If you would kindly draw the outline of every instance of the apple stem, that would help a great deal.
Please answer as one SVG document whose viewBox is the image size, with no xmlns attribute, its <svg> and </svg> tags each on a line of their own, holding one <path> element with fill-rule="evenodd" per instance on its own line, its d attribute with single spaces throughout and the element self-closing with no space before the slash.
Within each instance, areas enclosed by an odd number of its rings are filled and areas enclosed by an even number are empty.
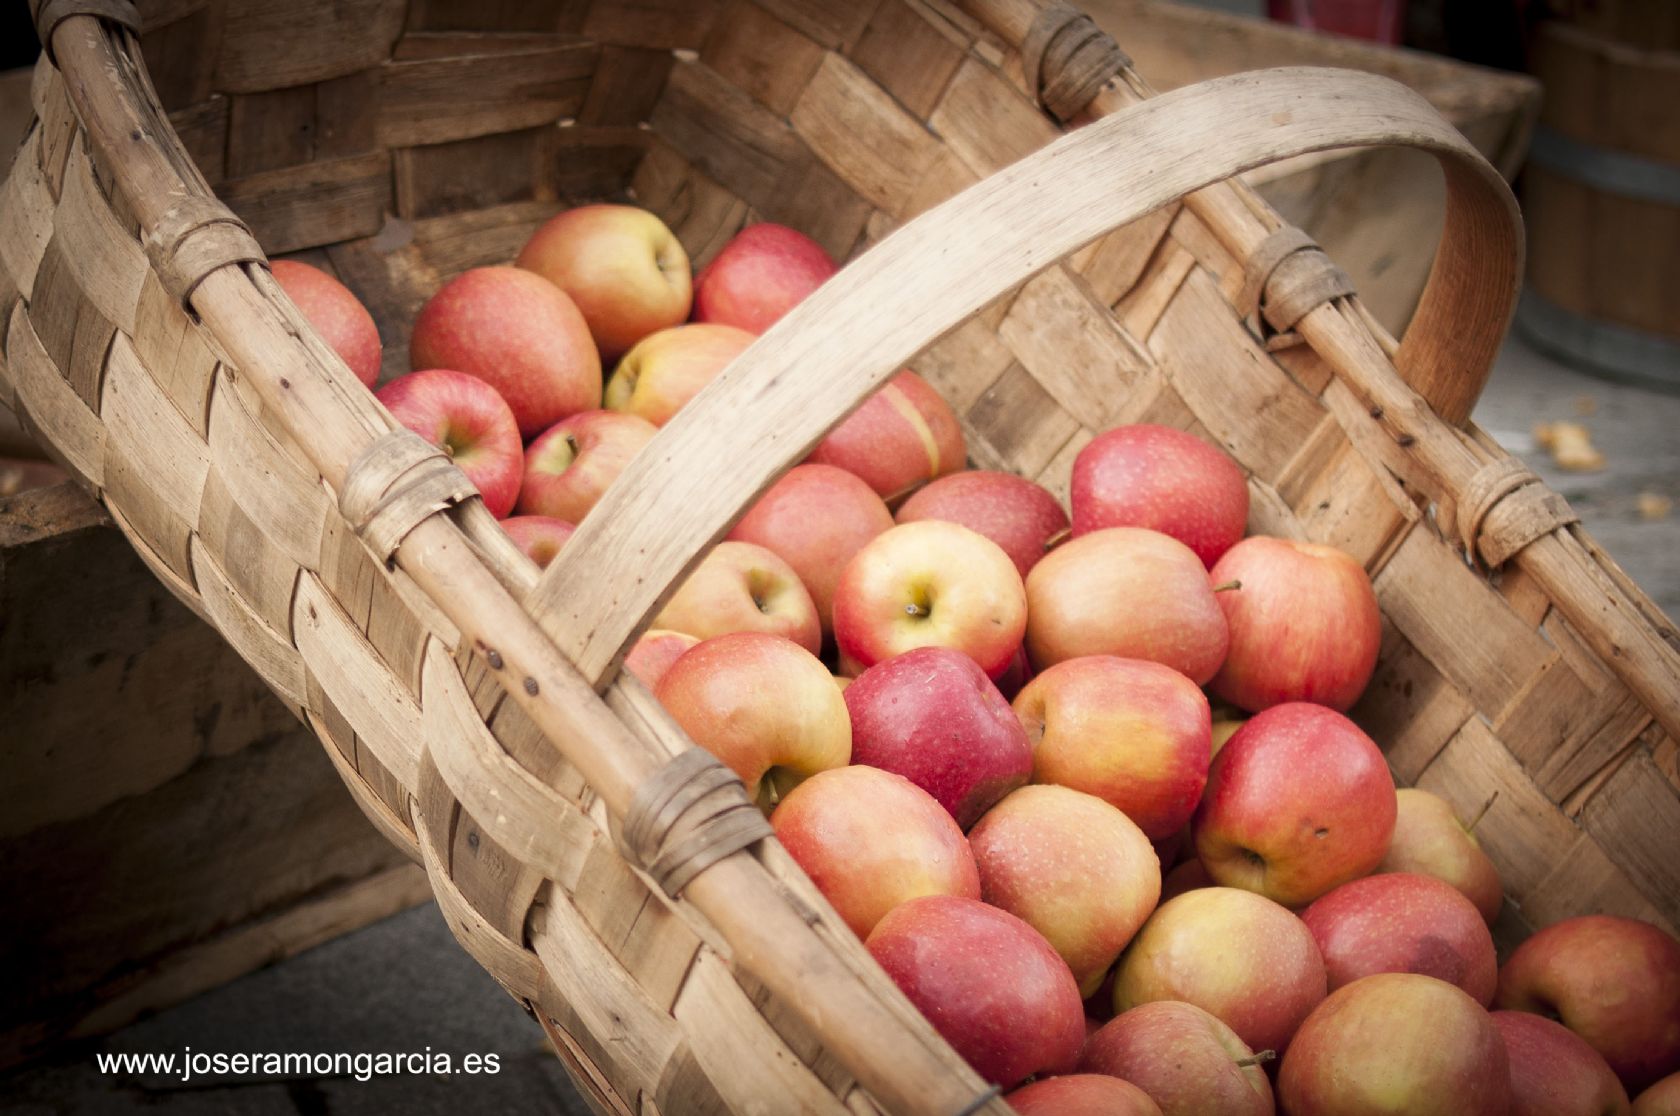
<svg viewBox="0 0 1680 1116">
<path fill-rule="evenodd" d="M 912 617 L 925 617 L 930 615 L 930 609 L 924 606 L 914 603 L 910 603 L 905 605 L 905 612 Z"/>
<path fill-rule="evenodd" d="M 1047 537 L 1044 543 L 1044 551 L 1048 552 L 1068 540 L 1071 536 L 1071 527 L 1067 527 L 1059 530 Z"/>
<path fill-rule="evenodd" d="M 1235 579 L 1213 587 L 1212 591 L 1216 593 L 1239 590 L 1242 588 L 1242 581 Z"/>
<path fill-rule="evenodd" d="M 1265 1049 L 1244 1058 L 1236 1060 L 1235 1064 L 1241 1068 L 1258 1065 L 1275 1060 L 1277 1056 L 1276 1050 Z"/>
<path fill-rule="evenodd" d="M 1496 788 L 1465 827 L 1466 833 L 1472 833 L 1483 819 L 1499 796 L 1499 792 Z"/>
</svg>

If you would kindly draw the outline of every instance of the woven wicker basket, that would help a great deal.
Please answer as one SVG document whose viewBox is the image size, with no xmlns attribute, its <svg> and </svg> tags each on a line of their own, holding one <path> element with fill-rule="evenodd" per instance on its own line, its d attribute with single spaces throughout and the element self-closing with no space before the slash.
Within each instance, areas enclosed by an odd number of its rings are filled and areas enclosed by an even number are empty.
<svg viewBox="0 0 1680 1116">
<path fill-rule="evenodd" d="M 35 123 L 0 194 L 1 396 L 105 505 L 159 578 L 218 629 L 313 728 L 370 819 L 423 863 L 461 944 L 540 1019 L 588 1096 L 606 1113 L 1006 1111 L 891 985 L 748 808 L 616 663 L 672 586 L 749 501 L 896 368 L 911 361 L 963 414 L 974 461 L 1063 485 L 1073 456 L 1096 429 L 1142 419 L 1188 428 L 1226 448 L 1250 475 L 1255 530 L 1332 542 L 1367 563 L 1386 618 L 1382 664 L 1355 716 L 1384 747 L 1399 781 L 1427 785 L 1468 813 L 1499 792 L 1479 831 L 1512 896 L 1501 934 L 1593 909 L 1680 923 L 1680 664 L 1671 627 L 1536 479 L 1466 421 L 1509 317 L 1519 266 L 1519 223 L 1499 177 L 1417 97 L 1377 77 L 1308 69 L 1244 75 L 1154 98 L 1112 43 L 1069 10 L 1033 0 L 410 0 L 155 0 L 47 0 L 37 17 L 51 52 L 35 75 Z M 262 266 L 262 252 L 313 249 L 371 304 L 399 369 L 411 312 L 436 283 L 468 266 L 502 261 L 561 200 L 629 195 L 667 218 L 698 262 L 755 215 L 799 226 L 853 265 L 775 328 L 660 434 L 542 576 L 507 542 L 451 465 L 416 449 L 303 322 Z M 1450 208 L 1429 291 L 1403 343 L 1372 325 L 1333 267 L 1231 176 L 1306 150 L 1385 143 L 1420 145 L 1442 157 Z"/>
</svg>

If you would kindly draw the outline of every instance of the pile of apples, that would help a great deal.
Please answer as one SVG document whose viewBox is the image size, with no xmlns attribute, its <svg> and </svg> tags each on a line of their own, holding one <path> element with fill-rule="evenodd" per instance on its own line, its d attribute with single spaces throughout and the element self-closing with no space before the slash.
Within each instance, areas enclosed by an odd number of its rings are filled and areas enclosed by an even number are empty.
<svg viewBox="0 0 1680 1116">
<path fill-rule="evenodd" d="M 785 846 L 893 980 L 972 1067 L 1024 1114 L 1680 1114 L 1680 942 L 1653 924 L 1605 915 L 1564 920 L 1533 935 L 1498 966 L 1490 930 L 1503 902 L 1497 869 L 1443 799 L 1396 787 L 1378 745 L 1346 716 L 1372 677 L 1382 636 L 1378 604 L 1363 566 L 1335 548 L 1246 534 L 1249 488 L 1233 460 L 1193 434 L 1146 424 L 1101 433 L 1076 456 L 1068 512 L 1048 489 L 1007 473 L 968 470 L 961 424 L 937 391 L 907 369 L 867 401 L 759 499 L 678 588 L 624 661 L 691 737 L 739 775 Z M 527 553 L 545 562 L 652 434 L 761 333 L 836 270 L 823 249 L 790 228 L 750 225 L 693 279 L 681 244 L 653 214 L 604 204 L 562 212 L 535 233 L 512 266 L 472 269 L 444 285 L 418 313 L 410 349 L 415 369 L 378 392 L 394 417 L 452 454 Z M 320 271 L 278 262 L 275 277 L 366 384 L 379 372 L 378 330 L 353 295 Z"/>
</svg>

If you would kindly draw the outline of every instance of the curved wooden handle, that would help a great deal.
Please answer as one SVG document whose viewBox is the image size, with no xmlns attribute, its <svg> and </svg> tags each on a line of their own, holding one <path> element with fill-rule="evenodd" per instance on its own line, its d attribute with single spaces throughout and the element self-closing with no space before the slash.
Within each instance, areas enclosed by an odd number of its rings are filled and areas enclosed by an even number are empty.
<svg viewBox="0 0 1680 1116">
<path fill-rule="evenodd" d="M 1347 70 L 1298 68 L 1234 75 L 1156 97 L 1074 131 L 915 219 L 859 258 L 773 327 L 662 429 L 597 505 L 530 594 L 526 606 L 585 677 L 598 688 L 611 680 L 623 651 L 704 552 L 778 475 L 803 458 L 828 430 L 916 354 L 998 296 L 1098 237 L 1208 185 L 1280 159 L 1322 150 L 1371 145 L 1406 145 L 1435 153 L 1446 171 L 1448 194 L 1443 250 L 1420 310 L 1430 335 L 1412 344 L 1413 360 L 1478 372 L 1486 369 L 1516 302 L 1522 235 L 1510 191 L 1495 170 L 1423 98 L 1389 79 Z M 1477 334 L 1496 336 L 1493 345 L 1455 353 L 1452 342 Z"/>
</svg>

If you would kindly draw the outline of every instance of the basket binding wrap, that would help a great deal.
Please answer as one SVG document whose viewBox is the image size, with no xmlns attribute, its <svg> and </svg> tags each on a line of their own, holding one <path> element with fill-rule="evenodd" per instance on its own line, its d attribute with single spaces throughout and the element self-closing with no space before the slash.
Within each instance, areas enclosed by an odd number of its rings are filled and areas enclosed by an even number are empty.
<svg viewBox="0 0 1680 1116">
<path fill-rule="evenodd" d="M 911 356 L 963 412 L 976 459 L 1057 481 L 1090 431 L 1121 421 L 1164 421 L 1212 436 L 1251 474 L 1258 529 L 1337 543 L 1372 569 L 1387 624 L 1382 666 L 1356 716 L 1385 747 L 1395 771 L 1470 810 L 1497 787 L 1502 796 L 1479 830 L 1520 903 L 1505 931 L 1586 909 L 1614 909 L 1674 925 L 1680 882 L 1669 856 L 1680 822 L 1674 772 L 1680 689 L 1671 629 L 1546 489 L 1465 422 L 1508 319 L 1518 266 L 1514 209 L 1497 177 L 1415 97 L 1382 80 L 1310 70 L 1239 76 L 1155 99 L 1118 50 L 1068 9 L 1018 0 L 939 4 L 673 3 L 633 22 L 598 0 L 566 27 L 602 45 L 591 72 L 609 90 L 662 59 L 672 70 L 652 95 L 632 185 L 698 249 L 754 208 L 828 238 L 882 242 L 771 331 L 660 435 L 539 579 L 448 465 L 404 437 L 302 321 L 252 254 L 246 224 L 271 237 L 283 193 L 251 200 L 267 169 L 228 185 L 249 207 L 243 223 L 218 207 L 167 122 L 117 4 L 50 4 L 52 59 L 36 75 L 37 122 L 0 196 L 0 309 L 6 313 L 4 397 L 106 506 L 162 580 L 205 616 L 313 726 L 370 819 L 424 864 L 456 937 L 543 1022 L 574 1075 L 602 1111 L 1005 1111 L 887 982 L 752 813 L 738 784 L 696 755 L 645 690 L 615 670 L 625 648 L 712 539 L 837 420 Z M 1441 156 L 1450 189 L 1445 244 L 1413 328 L 1398 346 L 1369 323 L 1331 263 L 1230 176 L 1265 161 L 1339 144 L 1418 144 Z M 345 66 L 377 66 L 383 106 L 422 100 L 452 65 L 481 80 L 504 55 L 549 60 L 575 41 L 483 37 L 457 48 L 459 5 L 415 0 L 413 50 L 375 41 L 405 25 L 387 0 L 364 0 L 367 28 L 340 44 Z M 272 88 L 355 80 L 296 64 L 321 28 L 267 29 L 265 8 L 228 0 L 216 75 L 251 113 Z M 401 211 L 416 206 L 432 146 L 479 143 L 492 116 L 438 111 L 439 122 L 381 118 Z M 507 207 L 458 218 L 409 212 L 420 248 L 501 226 Z M 331 191 L 380 161 L 377 151 L 320 158 L 324 227 Z M 797 74 L 748 66 L 756 42 L 809 65 Z M 826 204 L 797 211 L 782 176 L 797 171 Z M 1016 165 L 1059 133 L 1027 89 L 1078 130 Z M 346 267 L 382 259 L 365 244 L 335 248 Z M 1471 570 L 1454 544 L 1503 572 L 1495 585 Z M 1263 343 L 1243 323 L 1258 308 L 1278 335 Z M 487 21 L 531 6 L 472 4 Z M 947 75 L 938 89 L 921 82 L 934 57 Z"/>
</svg>

